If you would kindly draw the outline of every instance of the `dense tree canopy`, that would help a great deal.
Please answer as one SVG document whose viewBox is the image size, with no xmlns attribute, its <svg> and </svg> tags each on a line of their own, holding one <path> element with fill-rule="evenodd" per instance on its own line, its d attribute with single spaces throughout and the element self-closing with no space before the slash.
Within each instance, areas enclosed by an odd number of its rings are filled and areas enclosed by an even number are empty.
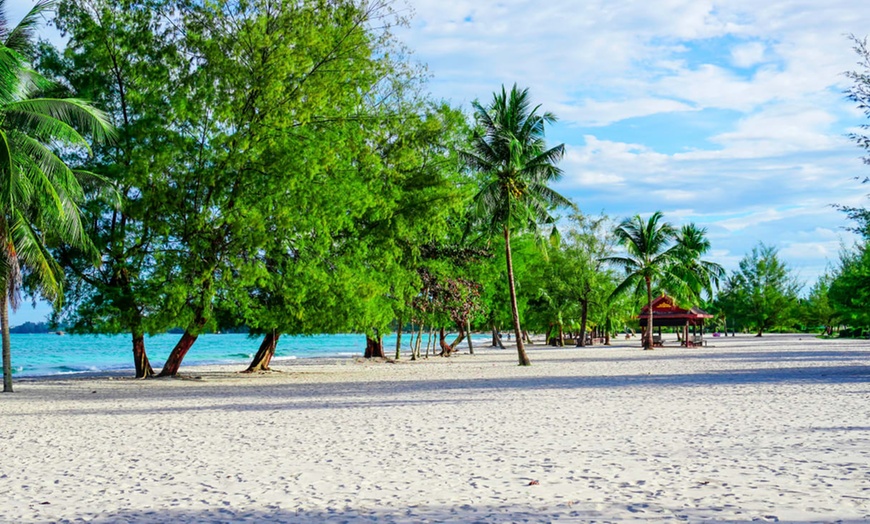
<svg viewBox="0 0 870 524">
<path fill-rule="evenodd" d="M 437 333 L 441 356 L 453 354 L 472 329 L 492 330 L 494 346 L 503 327 L 514 331 L 520 365 L 528 365 L 523 325 L 563 344 L 567 332 L 582 347 L 592 332 L 609 342 L 610 333 L 635 321 L 638 306 L 662 291 L 692 303 L 713 295 L 724 270 L 705 259 L 711 248 L 705 230 L 689 224 L 678 230 L 657 213 L 646 220 L 637 215 L 614 226 L 607 217 L 585 215 L 550 186 L 560 179 L 564 145 L 547 146 L 544 131 L 557 117 L 532 104 L 528 89 L 501 87 L 487 104 L 473 102 L 471 115 L 427 95 L 424 69 L 413 62 L 392 31 L 406 22 L 387 0 L 298 1 L 70 0 L 57 5 L 54 23 L 70 39 L 63 50 L 33 43 L 34 16 L 25 19 L 22 31 L 0 29 L 5 44 L 0 51 L 0 164 L 0 233 L 7 239 L 3 270 L 6 295 L 16 299 L 19 266 L 31 291 L 66 300 L 53 319 L 75 333 L 129 333 L 137 378 L 155 375 L 145 349 L 145 334 L 180 327 L 184 332 L 159 374 L 175 376 L 201 332 L 240 328 L 263 340 L 247 371 L 267 371 L 281 335 L 352 332 L 367 335 L 365 357 L 384 357 L 383 334 L 412 326 L 411 355 L 417 359 L 423 332 Z M 734 297 L 749 275 L 731 278 L 723 296 Z M 841 270 L 855 277 L 858 256 L 844 258 Z M 829 285 L 830 303 L 840 304 L 836 283 Z M 117 130 L 115 140 L 106 141 L 110 122 Z M 42 2 L 35 13 L 55 6 Z"/>
</svg>

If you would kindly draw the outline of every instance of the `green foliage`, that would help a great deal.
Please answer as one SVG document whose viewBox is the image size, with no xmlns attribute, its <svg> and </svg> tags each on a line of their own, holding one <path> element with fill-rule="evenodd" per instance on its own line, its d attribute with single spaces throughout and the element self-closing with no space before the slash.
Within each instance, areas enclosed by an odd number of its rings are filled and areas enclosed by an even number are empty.
<svg viewBox="0 0 870 524">
<path fill-rule="evenodd" d="M 830 291 L 836 277 L 829 272 L 820 276 L 811 289 L 806 299 L 801 301 L 801 323 L 809 330 L 820 326 L 824 327 L 824 334 L 831 335 L 835 325 L 839 324 L 841 315 L 831 297 Z"/>
<path fill-rule="evenodd" d="M 510 237 L 513 230 L 538 232 L 538 224 L 550 224 L 554 222 L 550 212 L 558 206 L 572 207 L 571 202 L 548 186 L 560 179 L 562 172 L 555 164 L 564 156 L 564 144 L 547 149 L 544 136 L 545 125 L 557 121 L 552 113 L 538 114 L 539 105 L 532 109 L 528 89 L 520 90 L 515 84 L 508 95 L 503 85 L 501 92 L 494 93 L 492 102 L 486 108 L 477 102 L 473 103 L 477 127 L 472 138 L 472 150 L 461 153 L 468 166 L 480 175 L 480 189 L 474 197 L 472 215 L 486 234 L 491 236 L 499 232 L 504 235 L 509 293 L 520 364 L 528 366 L 529 362 L 524 351 L 513 271 Z"/>
<path fill-rule="evenodd" d="M 739 262 L 739 268 L 726 281 L 723 289 L 717 298 L 721 309 L 726 314 L 729 325 L 734 325 L 754 330 L 760 336 L 763 332 L 778 328 L 789 328 L 797 315 L 798 295 L 801 286 L 791 272 L 790 268 L 780 260 L 774 247 L 760 243 Z"/>
<path fill-rule="evenodd" d="M 527 316 L 532 322 L 531 328 L 541 331 L 549 331 L 551 327 L 568 326 L 572 332 L 586 333 L 588 326 L 605 326 L 613 313 L 611 295 L 616 285 L 616 275 L 604 267 L 607 257 L 613 253 L 616 242 L 611 223 L 606 216 L 594 217 L 576 213 L 569 217 L 569 225 L 558 246 L 550 249 L 548 260 L 536 260 L 534 266 L 534 277 L 539 295 L 536 306 L 531 308 L 536 314 Z"/>
<path fill-rule="evenodd" d="M 99 179 L 91 173 L 70 168 L 62 157 L 70 151 L 90 152 L 89 136 L 95 141 L 106 140 L 111 134 L 111 127 L 102 113 L 80 99 L 39 96 L 52 85 L 27 65 L 32 58 L 34 29 L 38 18 L 53 5 L 49 2 L 41 2 L 30 11 L 18 26 L 10 29 L 5 26 L 4 5 L 0 4 L 0 88 L 0 241 L 0 278 L 3 294 L 0 316 L 2 322 L 4 391 L 12 390 L 8 317 L 8 306 L 17 307 L 22 282 L 26 283 L 32 292 L 39 293 L 58 304 L 63 300 L 62 271 L 48 248 L 63 242 L 88 249 L 90 245 L 84 233 L 78 206 L 85 196 L 85 178 Z"/>
<path fill-rule="evenodd" d="M 612 295 L 617 296 L 629 293 L 640 295 L 645 291 L 647 306 L 651 306 L 653 285 L 672 284 L 679 281 L 679 276 L 674 270 L 677 266 L 677 248 L 673 244 L 677 232 L 670 223 L 662 222 L 662 212 L 656 212 L 645 221 L 638 215 L 623 220 L 613 232 L 626 251 L 626 255 L 606 257 L 607 261 L 623 270 L 625 275 L 623 280 L 614 290 Z M 647 348 L 652 348 L 652 331 L 653 321 L 650 315 L 643 345 Z"/>
<path fill-rule="evenodd" d="M 167 8 L 168 2 L 154 1 L 145 3 L 122 0 L 70 1 L 60 4 L 54 24 L 71 37 L 62 53 L 44 44 L 40 51 L 39 67 L 72 93 L 92 99 L 104 109 L 118 131 L 116 140 L 96 147 L 93 159 L 80 159 L 82 165 L 110 181 L 120 199 L 120 204 L 100 193 L 92 193 L 83 207 L 87 233 L 92 239 L 102 262 L 97 268 L 81 250 L 62 249 L 58 252 L 72 285 L 67 288 L 65 309 L 57 313 L 54 320 L 65 324 L 73 332 L 117 333 L 128 332 L 140 337 L 144 332 L 160 332 L 176 325 L 172 319 L 157 315 L 162 282 L 152 278 L 155 260 L 168 227 L 165 218 L 169 212 L 170 195 L 169 174 L 176 161 L 180 136 L 172 127 L 173 113 L 170 103 L 174 76 L 184 62 L 179 50 L 177 28 L 163 23 L 158 13 Z"/>
<path fill-rule="evenodd" d="M 870 326 L 870 252 L 866 243 L 851 250 L 844 250 L 840 255 L 840 261 L 829 287 L 828 294 L 829 300 L 844 323 L 855 328 L 865 328 Z"/>
</svg>

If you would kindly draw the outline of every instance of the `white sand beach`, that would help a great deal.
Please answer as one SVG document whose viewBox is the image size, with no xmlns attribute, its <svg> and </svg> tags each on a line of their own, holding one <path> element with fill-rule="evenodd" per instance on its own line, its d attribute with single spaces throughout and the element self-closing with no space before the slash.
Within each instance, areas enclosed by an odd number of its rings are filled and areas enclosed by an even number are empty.
<svg viewBox="0 0 870 524">
<path fill-rule="evenodd" d="M 283 366 L 283 373 L 249 376 L 215 368 L 183 368 L 190 378 L 143 381 L 105 378 L 18 381 L 15 394 L 0 397 L 0 522 L 535 522 L 870 522 L 870 344 L 866 341 L 826 341 L 803 335 L 767 335 L 761 339 L 745 336 L 709 339 L 708 348 L 680 349 L 672 339 L 666 348 L 641 352 L 637 339 L 605 347 L 555 349 L 539 345 L 530 347 L 531 368 L 517 367 L 515 351 L 483 348 L 478 354 L 400 363 L 344 361 Z"/>
</svg>

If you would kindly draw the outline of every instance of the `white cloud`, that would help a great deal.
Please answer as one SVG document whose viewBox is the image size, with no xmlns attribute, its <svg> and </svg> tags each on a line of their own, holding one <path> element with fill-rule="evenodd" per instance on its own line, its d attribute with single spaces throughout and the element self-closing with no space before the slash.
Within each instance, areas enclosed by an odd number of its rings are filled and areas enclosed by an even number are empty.
<svg viewBox="0 0 870 524">
<path fill-rule="evenodd" d="M 766 47 L 762 42 L 750 42 L 746 44 L 734 46 L 731 50 L 731 63 L 736 66 L 742 68 L 747 68 L 755 66 L 765 61 Z"/>
</svg>

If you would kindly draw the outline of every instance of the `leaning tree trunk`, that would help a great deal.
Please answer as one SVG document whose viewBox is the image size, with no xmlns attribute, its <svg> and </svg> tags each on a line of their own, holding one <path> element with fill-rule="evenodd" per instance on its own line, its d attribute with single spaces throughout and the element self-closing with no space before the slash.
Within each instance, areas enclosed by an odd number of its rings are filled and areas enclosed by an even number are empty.
<svg viewBox="0 0 870 524">
<path fill-rule="evenodd" d="M 247 369 L 242 373 L 250 373 L 262 371 L 271 371 L 270 363 L 275 353 L 276 348 L 280 335 L 276 329 L 271 329 L 265 336 L 257 352 L 253 358 L 251 363 Z"/>
<path fill-rule="evenodd" d="M 456 347 L 461 343 L 465 336 L 464 329 L 459 322 L 459 332 L 457 338 L 452 343 L 448 344 L 446 341 L 446 335 L 445 328 L 441 327 L 439 333 L 439 343 L 441 350 L 440 356 L 447 356 L 456 351 Z"/>
<path fill-rule="evenodd" d="M 376 330 L 376 338 L 372 338 L 366 335 L 366 343 L 365 358 L 369 359 L 372 358 L 386 358 L 384 352 L 382 338 L 379 332 Z"/>
<path fill-rule="evenodd" d="M 8 299 L 5 292 L 3 293 L 2 302 L 2 306 L 0 306 L 0 334 L 2 334 L 2 353 L 3 375 L 3 392 L 12 393 L 13 391 L 11 357 L 11 348 L 8 313 Z"/>
<path fill-rule="evenodd" d="M 189 350 L 198 338 L 200 332 L 205 325 L 207 321 L 202 314 L 202 312 L 198 312 L 190 326 L 186 329 L 183 335 L 170 354 L 163 368 L 158 377 L 174 376 L 177 374 L 184 357 Z"/>
<path fill-rule="evenodd" d="M 651 281 L 647 276 L 646 281 L 648 304 L 648 316 L 646 334 L 643 345 L 646 350 L 653 350 L 653 311 L 652 304 Z"/>
<path fill-rule="evenodd" d="M 146 354 L 144 338 L 144 332 L 140 329 L 132 329 L 132 349 L 135 367 L 135 374 L 136 378 L 148 378 L 154 376 L 154 372 Z"/>
<path fill-rule="evenodd" d="M 493 323 L 491 327 L 492 333 L 492 347 L 498 347 L 501 349 L 506 349 L 503 343 L 500 335 L 494 323 Z"/>
<path fill-rule="evenodd" d="M 520 324 L 515 286 L 515 282 L 512 264 L 512 258 L 510 244 L 510 229 L 505 225 L 504 230 L 506 259 L 511 303 L 512 317 L 516 338 L 519 366 L 530 366 L 531 362 L 526 354 L 523 339 L 523 333 Z"/>
</svg>

